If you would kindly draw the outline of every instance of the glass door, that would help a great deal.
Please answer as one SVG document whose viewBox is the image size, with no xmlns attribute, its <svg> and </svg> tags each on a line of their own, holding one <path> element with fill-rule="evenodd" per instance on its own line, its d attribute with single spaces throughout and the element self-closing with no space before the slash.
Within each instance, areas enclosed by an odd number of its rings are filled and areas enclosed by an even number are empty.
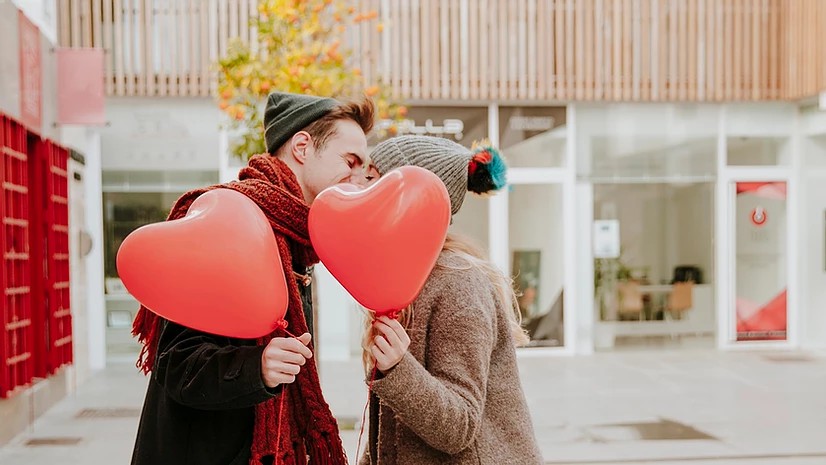
<svg viewBox="0 0 826 465">
<path fill-rule="evenodd" d="M 787 185 L 785 181 L 736 181 L 731 184 L 734 191 L 734 300 L 736 341 L 785 341 L 787 337 L 788 309 L 787 298 L 788 276 L 788 218 Z"/>
</svg>

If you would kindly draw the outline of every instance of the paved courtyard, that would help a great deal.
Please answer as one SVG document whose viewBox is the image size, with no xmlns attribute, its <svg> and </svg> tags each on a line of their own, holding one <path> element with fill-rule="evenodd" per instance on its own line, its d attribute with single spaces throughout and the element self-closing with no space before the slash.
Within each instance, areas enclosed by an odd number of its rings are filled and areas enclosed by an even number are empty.
<svg viewBox="0 0 826 465">
<path fill-rule="evenodd" d="M 723 353 L 710 350 L 626 352 L 571 358 L 519 358 L 522 378 L 541 448 L 547 464 L 581 464 L 826 465 L 826 353 L 764 352 Z M 113 363 L 34 423 L 30 429 L 0 450 L 0 465 L 125 464 L 129 461 L 140 408 L 147 380 L 130 363 Z M 322 378 L 326 395 L 343 428 L 343 436 L 351 461 L 355 456 L 358 428 L 366 393 L 357 361 L 323 363 Z"/>
</svg>

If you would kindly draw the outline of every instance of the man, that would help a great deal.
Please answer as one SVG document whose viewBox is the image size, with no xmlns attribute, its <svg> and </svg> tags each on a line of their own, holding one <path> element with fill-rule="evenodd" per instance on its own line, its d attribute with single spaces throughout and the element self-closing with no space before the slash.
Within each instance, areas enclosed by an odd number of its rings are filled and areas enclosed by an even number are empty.
<svg viewBox="0 0 826 465">
<path fill-rule="evenodd" d="M 323 189 L 341 182 L 365 183 L 366 136 L 374 122 L 373 102 L 342 103 L 332 99 L 274 92 L 268 98 L 264 119 L 267 154 L 252 157 L 235 182 L 185 193 L 172 209 L 168 219 L 182 218 L 196 196 L 214 188 L 230 188 L 243 193 L 257 203 L 272 224 L 289 285 L 288 329 L 259 340 L 240 340 L 203 333 L 166 321 L 142 307 L 135 320 L 133 332 L 144 345 L 138 365 L 145 373 L 152 371 L 132 458 L 132 465 L 169 465 L 307 464 L 347 465 L 336 422 L 321 393 L 306 316 L 313 315 L 307 268 L 318 261 L 311 247 L 307 227 L 308 206 Z M 227 309 L 240 313 L 244 309 Z"/>
</svg>

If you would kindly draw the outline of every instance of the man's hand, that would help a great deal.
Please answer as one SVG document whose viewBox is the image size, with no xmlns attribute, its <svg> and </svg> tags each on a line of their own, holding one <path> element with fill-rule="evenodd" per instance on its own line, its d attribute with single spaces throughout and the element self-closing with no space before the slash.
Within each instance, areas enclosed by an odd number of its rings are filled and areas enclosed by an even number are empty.
<svg viewBox="0 0 826 465">
<path fill-rule="evenodd" d="M 292 383 L 307 359 L 312 358 L 312 352 L 307 346 L 311 339 L 310 333 L 305 333 L 297 338 L 274 338 L 269 342 L 262 355 L 262 378 L 267 388 L 274 388 L 280 384 Z"/>
<path fill-rule="evenodd" d="M 385 373 L 397 365 L 401 360 L 407 351 L 410 344 L 410 339 L 405 329 L 397 320 L 382 316 L 372 323 L 381 334 L 375 337 L 370 347 L 370 351 L 375 359 L 377 368 L 383 373 Z"/>
</svg>

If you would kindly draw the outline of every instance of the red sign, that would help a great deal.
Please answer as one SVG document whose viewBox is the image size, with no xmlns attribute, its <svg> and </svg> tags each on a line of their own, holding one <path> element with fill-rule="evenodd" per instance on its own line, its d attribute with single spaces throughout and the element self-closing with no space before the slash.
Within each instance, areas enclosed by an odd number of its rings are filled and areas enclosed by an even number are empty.
<svg viewBox="0 0 826 465">
<path fill-rule="evenodd" d="M 99 48 L 74 49 L 66 48 L 57 49 L 58 93 L 58 115 L 57 120 L 59 124 L 105 125 L 104 64 L 104 50 Z"/>
<path fill-rule="evenodd" d="M 765 209 L 762 207 L 757 207 L 752 210 L 751 216 L 751 220 L 753 224 L 757 226 L 761 226 L 765 224 L 767 220 L 767 215 Z"/>
<path fill-rule="evenodd" d="M 40 132 L 42 120 L 42 87 L 40 33 L 37 27 L 27 19 L 24 13 L 19 11 L 19 43 L 20 65 L 20 95 L 21 109 L 20 116 L 22 122 L 35 132 Z"/>
</svg>

